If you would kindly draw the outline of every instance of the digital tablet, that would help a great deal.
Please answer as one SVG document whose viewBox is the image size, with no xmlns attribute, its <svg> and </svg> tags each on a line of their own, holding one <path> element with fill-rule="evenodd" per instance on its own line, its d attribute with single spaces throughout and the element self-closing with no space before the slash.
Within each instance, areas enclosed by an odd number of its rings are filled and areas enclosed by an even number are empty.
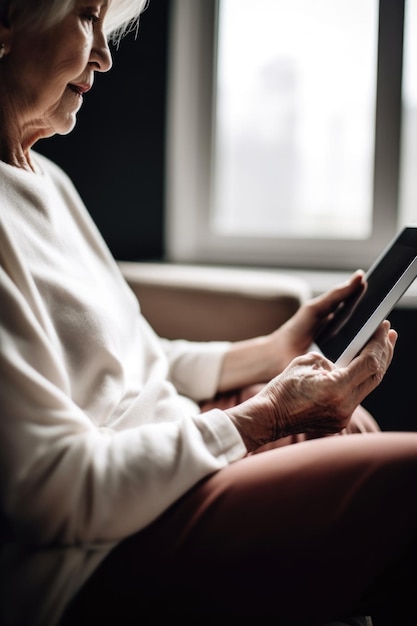
<svg viewBox="0 0 417 626">
<path fill-rule="evenodd" d="M 417 227 L 407 226 L 394 238 L 372 265 L 366 274 L 367 288 L 359 294 L 340 304 L 331 320 L 319 329 L 312 348 L 320 351 L 338 366 L 346 366 L 353 359 L 369 340 L 380 324 L 387 317 L 401 297 L 409 287 L 417 276 Z"/>
</svg>

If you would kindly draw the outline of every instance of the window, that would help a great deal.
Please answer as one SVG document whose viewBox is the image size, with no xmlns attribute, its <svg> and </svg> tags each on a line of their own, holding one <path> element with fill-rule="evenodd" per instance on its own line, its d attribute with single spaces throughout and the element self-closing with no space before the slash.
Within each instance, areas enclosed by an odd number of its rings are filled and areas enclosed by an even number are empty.
<svg viewBox="0 0 417 626">
<path fill-rule="evenodd" d="M 416 79 L 417 75 L 417 0 L 408 0 L 406 4 L 404 50 L 403 95 L 401 149 L 400 190 L 400 223 L 406 223 L 417 222 L 417 83 Z"/>
<path fill-rule="evenodd" d="M 377 0 L 320 0 L 263 0 L 261 6 L 258 0 L 225 0 L 219 4 L 218 59 L 216 89 L 216 114 L 214 126 L 213 195 L 210 224 L 219 234 L 244 235 L 256 234 L 262 237 L 367 238 L 372 227 L 372 185 L 376 81 L 377 23 Z"/>
<path fill-rule="evenodd" d="M 413 115 L 417 118 L 417 89 L 411 77 L 416 75 L 413 33 L 417 0 L 408 0 L 406 8 L 401 0 L 174 0 L 171 38 L 167 167 L 167 249 L 169 260 L 326 269 L 366 268 L 403 223 L 412 221 L 416 212 L 417 122 L 413 134 Z"/>
</svg>

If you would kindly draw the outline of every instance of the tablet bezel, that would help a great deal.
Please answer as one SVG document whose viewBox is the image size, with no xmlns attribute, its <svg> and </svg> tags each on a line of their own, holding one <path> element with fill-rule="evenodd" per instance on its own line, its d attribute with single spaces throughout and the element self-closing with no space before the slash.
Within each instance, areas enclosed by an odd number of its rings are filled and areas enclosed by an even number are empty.
<svg viewBox="0 0 417 626">
<path fill-rule="evenodd" d="M 325 337 L 326 327 L 321 329 L 313 344 L 313 349 L 317 349 L 332 361 L 339 367 L 343 367 L 349 364 L 370 339 L 380 324 L 389 314 L 402 296 L 411 285 L 417 276 L 417 226 L 406 226 L 399 233 L 387 246 L 372 265 L 366 274 L 367 288 L 352 308 L 350 315 L 343 322 L 340 328 L 329 337 Z M 394 270 L 395 279 L 387 284 L 381 281 L 381 275 L 386 267 L 395 267 L 395 263 L 400 263 L 399 268 Z M 363 322 L 364 311 L 370 310 L 371 306 L 371 312 Z"/>
</svg>

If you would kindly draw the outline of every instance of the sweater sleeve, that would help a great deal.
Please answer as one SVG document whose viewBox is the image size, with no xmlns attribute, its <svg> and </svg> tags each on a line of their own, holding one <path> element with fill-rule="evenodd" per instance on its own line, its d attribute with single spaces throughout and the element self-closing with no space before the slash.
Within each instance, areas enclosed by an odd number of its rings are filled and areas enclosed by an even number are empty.
<svg viewBox="0 0 417 626">
<path fill-rule="evenodd" d="M 30 304 L 2 267 L 0 271 L 0 432 L 0 475 L 1 507 L 8 527 L 19 542 L 42 545 L 54 543 L 58 545 L 93 544 L 118 540 L 144 527 L 151 522 L 200 479 L 242 457 L 246 451 L 239 434 L 223 412 L 215 410 L 202 415 L 185 415 L 178 419 L 149 424 L 139 419 L 136 425 L 122 430 L 100 427 L 71 398 L 71 382 L 62 363 L 62 356 L 36 315 L 36 302 Z M 133 399 L 131 410 L 136 412 Z"/>
<path fill-rule="evenodd" d="M 170 378 L 179 392 L 197 401 L 205 400 L 214 396 L 217 390 L 220 371 L 224 355 L 230 344 L 226 342 L 192 342 L 184 340 L 174 340 L 160 339 L 168 360 Z"/>
</svg>

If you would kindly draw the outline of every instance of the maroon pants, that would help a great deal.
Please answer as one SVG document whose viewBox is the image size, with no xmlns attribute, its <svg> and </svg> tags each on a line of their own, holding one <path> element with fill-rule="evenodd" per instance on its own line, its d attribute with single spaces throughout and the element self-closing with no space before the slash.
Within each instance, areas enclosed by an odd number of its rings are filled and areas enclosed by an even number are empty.
<svg viewBox="0 0 417 626">
<path fill-rule="evenodd" d="M 173 617 L 186 617 L 194 624 L 218 624 L 225 618 L 258 618 L 257 623 L 315 625 L 353 614 L 371 615 L 375 626 L 416 626 L 417 608 L 414 600 L 417 584 L 417 433 L 380 433 L 366 416 L 358 414 L 359 429 L 353 419 L 351 431 L 376 431 L 346 436 L 333 436 L 281 446 L 245 457 L 200 482 L 146 529 L 125 540 L 114 549 L 77 596 L 62 622 L 62 626 L 109 623 L 125 626 L 132 624 L 168 624 Z"/>
</svg>

